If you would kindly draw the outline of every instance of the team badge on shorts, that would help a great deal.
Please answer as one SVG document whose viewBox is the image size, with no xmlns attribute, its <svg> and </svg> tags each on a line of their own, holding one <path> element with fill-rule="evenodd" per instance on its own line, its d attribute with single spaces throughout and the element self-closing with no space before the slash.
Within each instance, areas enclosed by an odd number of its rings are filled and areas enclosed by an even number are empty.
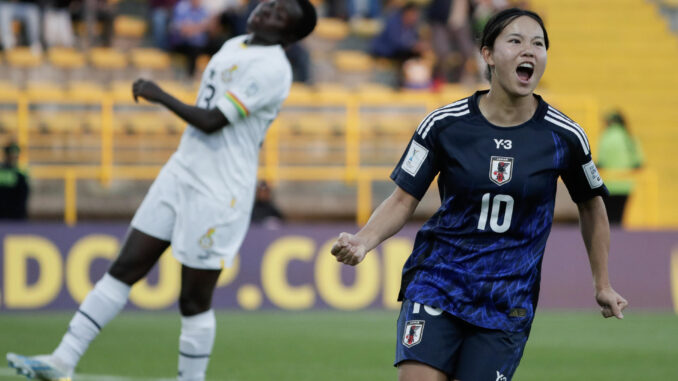
<svg viewBox="0 0 678 381">
<path fill-rule="evenodd" d="M 498 185 L 503 185 L 507 183 L 511 180 L 512 176 L 514 158 L 508 157 L 492 156 L 491 159 L 490 171 L 489 176 L 491 181 Z"/>
<path fill-rule="evenodd" d="M 209 249 L 213 246 L 214 242 L 212 235 L 214 234 L 215 230 L 214 228 L 210 228 L 199 240 L 198 242 L 200 247 L 204 249 Z"/>
<path fill-rule="evenodd" d="M 425 321 L 421 320 L 410 320 L 412 321 L 407 321 L 404 332 L 402 342 L 403 345 L 409 348 L 420 343 L 422 339 Z"/>
</svg>

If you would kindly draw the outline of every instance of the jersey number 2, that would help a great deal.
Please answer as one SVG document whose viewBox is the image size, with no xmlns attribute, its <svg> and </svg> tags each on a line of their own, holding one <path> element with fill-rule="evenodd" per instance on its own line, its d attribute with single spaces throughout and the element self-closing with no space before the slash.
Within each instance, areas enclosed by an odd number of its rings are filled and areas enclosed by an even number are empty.
<svg viewBox="0 0 678 381">
<path fill-rule="evenodd" d="M 490 229 L 497 233 L 505 233 L 510 227 L 514 203 L 514 199 L 510 195 L 500 194 L 495 196 L 490 207 L 490 201 L 491 197 L 490 193 L 485 193 L 482 198 L 481 210 L 477 227 L 480 230 L 485 230 L 486 228 L 489 213 L 490 217 Z M 499 224 L 499 214 L 502 207 L 502 203 L 506 203 L 505 207 L 503 220 L 501 224 Z"/>
</svg>

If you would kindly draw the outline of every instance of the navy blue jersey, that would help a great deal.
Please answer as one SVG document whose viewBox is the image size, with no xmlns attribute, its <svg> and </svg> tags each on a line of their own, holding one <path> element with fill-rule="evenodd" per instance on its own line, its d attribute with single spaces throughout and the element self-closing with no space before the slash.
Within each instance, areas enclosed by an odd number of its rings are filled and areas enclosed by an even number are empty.
<svg viewBox="0 0 678 381">
<path fill-rule="evenodd" d="M 404 266 L 400 297 L 442 309 L 470 323 L 481 327 L 511 331 L 522 331 L 531 325 L 538 297 L 542 257 L 552 223 L 557 181 L 561 176 L 574 202 L 581 202 L 598 195 L 607 195 L 607 190 L 592 161 L 587 137 L 580 126 L 537 96 L 538 108 L 530 120 L 515 127 L 498 127 L 487 121 L 478 109 L 478 99 L 485 91 L 436 110 L 427 116 L 419 126 L 391 176 L 398 186 L 420 200 L 437 174 L 441 206 L 417 233 L 413 251 Z"/>
</svg>

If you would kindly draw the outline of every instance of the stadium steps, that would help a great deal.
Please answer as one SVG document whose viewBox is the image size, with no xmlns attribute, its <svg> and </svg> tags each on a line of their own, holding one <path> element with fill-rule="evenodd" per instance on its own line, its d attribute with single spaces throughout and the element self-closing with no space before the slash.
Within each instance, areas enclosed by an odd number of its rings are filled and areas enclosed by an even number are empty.
<svg viewBox="0 0 678 381">
<path fill-rule="evenodd" d="M 654 3 L 642 0 L 532 0 L 533 9 L 543 15 L 552 44 L 549 51 L 549 61 L 543 82 L 551 93 L 590 94 L 596 98 L 600 106 L 601 116 L 613 109 L 619 109 L 625 114 L 630 129 L 641 142 L 648 168 L 658 175 L 658 194 L 656 201 L 659 206 L 658 226 L 678 226 L 678 205 L 673 201 L 678 184 L 678 178 L 661 174 L 672 172 L 673 163 L 669 159 L 675 149 L 673 144 L 678 138 L 675 122 L 678 118 L 678 79 L 675 75 L 675 69 L 678 65 L 678 41 Z M 652 201 L 648 195 L 651 189 L 639 189 L 629 207 L 625 222 L 628 227 L 644 225 L 648 217 L 645 209 Z M 597 126 L 583 126 L 588 131 L 595 156 L 599 131 L 590 130 L 603 128 L 602 122 Z"/>
</svg>

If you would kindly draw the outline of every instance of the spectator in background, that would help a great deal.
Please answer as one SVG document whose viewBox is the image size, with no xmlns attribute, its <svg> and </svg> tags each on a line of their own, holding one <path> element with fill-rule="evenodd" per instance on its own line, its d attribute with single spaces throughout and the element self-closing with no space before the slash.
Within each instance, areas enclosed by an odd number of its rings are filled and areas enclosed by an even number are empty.
<svg viewBox="0 0 678 381">
<path fill-rule="evenodd" d="M 40 43 L 40 9 L 36 0 L 4 0 L 0 2 L 0 34 L 2 46 L 5 51 L 13 49 L 17 44 L 17 37 L 14 33 L 13 26 L 13 21 L 18 20 L 22 22 L 28 39 L 27 43 L 35 54 L 41 54 L 42 50 Z"/>
<path fill-rule="evenodd" d="M 251 220 L 252 224 L 265 225 L 268 227 L 277 227 L 280 223 L 284 221 L 284 216 L 273 202 L 271 189 L 265 181 L 260 181 L 257 186 L 255 197 L 255 202 L 253 207 Z"/>
<path fill-rule="evenodd" d="M 246 27 L 248 16 L 258 3 L 258 0 L 218 0 L 220 1 L 207 2 L 203 3 L 204 5 L 211 4 L 207 8 L 209 18 L 207 27 L 208 37 L 208 43 L 206 53 L 212 55 L 216 53 L 222 46 L 225 41 L 235 36 L 247 33 Z"/>
<path fill-rule="evenodd" d="M 382 9 L 381 2 L 378 0 L 347 0 L 346 5 L 348 17 L 351 19 L 356 18 L 366 18 L 370 19 L 377 18 L 381 15 Z"/>
<path fill-rule="evenodd" d="M 292 68 L 293 74 L 293 81 L 301 83 L 312 84 L 313 82 L 311 67 L 311 59 L 310 54 L 302 42 L 298 42 L 286 47 L 285 52 L 286 56 Z"/>
<path fill-rule="evenodd" d="M 476 82 L 472 76 L 476 69 L 475 60 L 475 47 L 471 32 L 470 18 L 471 14 L 471 5 L 468 0 L 432 0 L 427 11 L 427 17 L 431 26 L 433 51 L 436 57 L 436 63 L 434 69 L 435 84 L 441 84 L 448 81 L 455 82 Z M 451 53 L 454 51 L 450 48 L 453 47 L 459 58 L 453 62 Z"/>
<path fill-rule="evenodd" d="M 606 127 L 602 134 L 600 139 L 597 164 L 599 168 L 613 170 L 632 170 L 641 168 L 643 163 L 642 153 L 638 142 L 633 138 L 628 129 L 623 115 L 618 110 L 609 114 L 606 118 Z M 634 183 L 632 179 L 612 180 L 606 182 L 610 195 L 604 199 L 609 221 L 613 225 L 620 225 L 623 219 L 623 214 L 628 197 L 632 191 Z"/>
<path fill-rule="evenodd" d="M 14 143 L 9 143 L 4 148 L 4 160 L 0 168 L 0 219 L 22 220 L 27 218 L 27 203 L 29 192 L 28 176 L 26 172 L 18 168 L 18 159 L 20 151 L 19 146 Z"/>
<path fill-rule="evenodd" d="M 97 30 L 88 31 L 88 37 L 91 38 L 97 37 L 95 41 L 88 41 L 88 44 L 99 45 L 107 47 L 111 46 L 113 34 L 113 26 L 117 10 L 116 7 L 118 0 L 93 0 L 93 7 L 90 7 L 90 2 L 86 0 L 71 0 L 71 10 L 73 21 L 86 23 L 90 20 L 96 20 L 101 26 L 101 31 L 99 34 Z"/>
<path fill-rule="evenodd" d="M 169 50 L 168 34 L 168 30 L 172 12 L 178 0 L 150 0 L 149 4 L 150 10 L 150 19 L 151 32 L 155 48 L 156 47 L 163 50 Z"/>
<path fill-rule="evenodd" d="M 206 51 L 208 40 L 208 35 L 207 31 L 209 16 L 207 9 L 203 7 L 201 0 L 182 0 L 175 6 L 170 24 L 170 40 L 171 50 L 184 55 L 187 59 L 187 71 L 190 77 L 194 75 L 196 66 L 196 60 L 198 56 Z"/>
<path fill-rule="evenodd" d="M 45 2 L 43 22 L 44 28 L 44 39 L 47 46 L 50 47 L 56 46 L 71 47 L 75 47 L 75 37 L 70 12 L 70 6 L 71 0 L 50 0 Z"/>
<path fill-rule="evenodd" d="M 420 11 L 415 2 L 408 2 L 402 7 L 387 18 L 384 28 L 381 33 L 374 38 L 371 45 L 371 54 L 376 57 L 388 58 L 394 60 L 398 64 L 400 86 L 403 84 L 403 64 L 409 59 L 422 56 L 428 47 L 425 42 L 421 40 L 418 32 Z"/>
</svg>

